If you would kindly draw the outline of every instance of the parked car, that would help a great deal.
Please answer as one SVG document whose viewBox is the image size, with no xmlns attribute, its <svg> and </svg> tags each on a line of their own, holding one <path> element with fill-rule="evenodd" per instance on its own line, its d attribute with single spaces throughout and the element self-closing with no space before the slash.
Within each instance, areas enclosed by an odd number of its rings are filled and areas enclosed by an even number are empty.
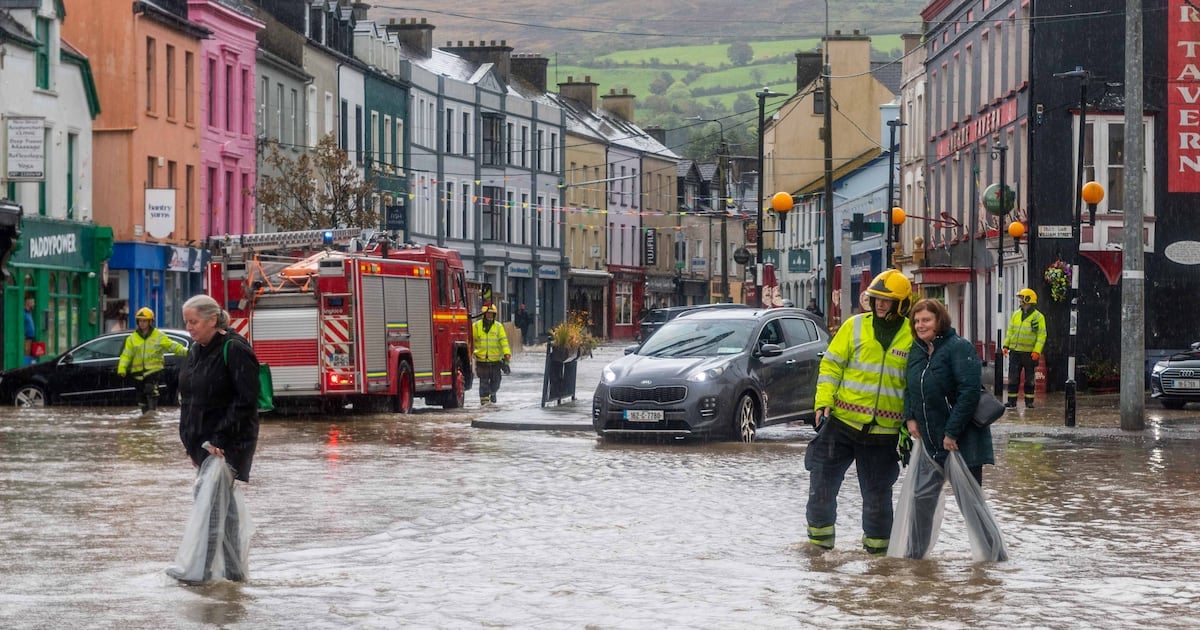
<svg viewBox="0 0 1200 630">
<path fill-rule="evenodd" d="M 1182 409 L 1187 402 L 1200 402 L 1200 342 L 1194 342 L 1190 351 L 1174 354 L 1163 360 L 1157 362 L 1151 370 L 1151 396 L 1158 399 L 1166 409 Z"/>
<path fill-rule="evenodd" d="M 737 303 L 718 303 L 714 304 L 688 305 L 653 309 L 645 314 L 639 322 L 638 340 L 643 343 L 664 324 L 685 313 L 699 310 L 737 308 L 745 309 L 753 307 Z"/>
<path fill-rule="evenodd" d="M 135 381 L 131 378 L 122 378 L 117 375 L 117 365 L 126 338 L 131 331 L 105 334 L 79 344 L 65 353 L 44 362 L 0 372 L 0 402 L 9 402 L 20 407 L 52 405 L 136 405 Z M 183 358 L 170 353 L 164 356 L 164 370 L 160 385 L 160 404 L 174 404 L 177 399 L 178 373 Z M 171 338 L 189 348 L 192 340 L 185 330 L 160 329 Z"/>
<path fill-rule="evenodd" d="M 701 309 L 668 321 L 640 346 L 627 347 L 625 356 L 606 366 L 593 398 L 593 426 L 600 437 L 638 434 L 678 437 L 717 436 L 752 442 L 759 427 L 795 421 L 812 421 L 819 364 L 830 339 L 820 319 L 801 309 L 774 308 L 769 309 Z"/>
</svg>

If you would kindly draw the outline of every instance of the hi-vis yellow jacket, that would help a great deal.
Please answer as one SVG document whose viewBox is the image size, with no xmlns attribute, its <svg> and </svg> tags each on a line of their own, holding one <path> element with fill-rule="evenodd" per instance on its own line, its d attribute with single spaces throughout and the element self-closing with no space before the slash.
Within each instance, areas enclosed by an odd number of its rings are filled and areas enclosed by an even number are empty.
<svg viewBox="0 0 1200 630">
<path fill-rule="evenodd" d="M 136 330 L 130 333 L 125 342 L 118 364 L 118 374 L 124 376 L 128 371 L 138 378 L 164 369 L 163 357 L 164 352 L 171 352 L 180 356 L 187 356 L 187 348 L 172 339 L 155 327 L 145 338 Z"/>
<path fill-rule="evenodd" d="M 488 362 L 499 362 L 511 355 L 510 348 L 504 326 L 498 321 L 494 321 L 490 329 L 485 332 L 483 326 L 485 319 L 481 318 L 472 325 L 474 354 L 477 361 Z"/>
<path fill-rule="evenodd" d="M 885 350 L 877 340 L 873 325 L 875 317 L 871 312 L 852 317 L 841 326 L 828 347 L 821 363 L 815 401 L 816 409 L 830 407 L 833 417 L 860 432 L 874 436 L 898 435 L 903 421 L 904 394 L 908 353 L 913 343 L 911 330 L 906 319 L 895 335 L 889 348 Z"/>
<path fill-rule="evenodd" d="M 1003 345 L 1013 351 L 1041 353 L 1046 340 L 1046 328 L 1045 319 L 1039 310 L 1033 307 L 1027 317 L 1022 309 L 1016 309 L 1011 318 Z"/>
</svg>

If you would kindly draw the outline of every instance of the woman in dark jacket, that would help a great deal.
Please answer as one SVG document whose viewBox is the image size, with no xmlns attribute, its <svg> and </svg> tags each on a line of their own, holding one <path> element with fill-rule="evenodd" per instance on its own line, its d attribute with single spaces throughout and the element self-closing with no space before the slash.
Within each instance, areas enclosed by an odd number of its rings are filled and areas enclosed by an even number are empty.
<svg viewBox="0 0 1200 630">
<path fill-rule="evenodd" d="M 198 295 L 184 303 L 183 313 L 188 331 L 194 341 L 179 377 L 181 441 L 193 463 L 199 467 L 208 455 L 223 456 L 235 472 L 235 478 L 248 483 L 259 430 L 258 410 L 259 364 L 247 340 L 227 328 L 230 318 L 210 296 Z"/>
<path fill-rule="evenodd" d="M 952 327 L 947 309 L 938 300 L 924 299 L 912 306 L 909 316 L 915 341 L 908 357 L 904 415 L 909 433 L 915 438 L 923 440 L 924 449 L 940 464 L 944 464 L 949 451 L 959 450 L 966 465 L 978 482 L 982 485 L 982 466 L 995 463 L 990 428 L 976 426 L 971 420 L 981 392 L 981 369 L 977 352 L 970 342 L 958 336 Z"/>
</svg>

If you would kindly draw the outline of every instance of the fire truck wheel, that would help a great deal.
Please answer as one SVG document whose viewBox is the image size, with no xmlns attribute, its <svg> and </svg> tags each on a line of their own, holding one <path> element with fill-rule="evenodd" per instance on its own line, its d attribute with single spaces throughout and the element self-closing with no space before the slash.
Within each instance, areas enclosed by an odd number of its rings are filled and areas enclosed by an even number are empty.
<svg viewBox="0 0 1200 630">
<path fill-rule="evenodd" d="M 410 363 L 406 360 L 402 360 L 399 364 L 397 383 L 397 393 L 396 398 L 395 411 L 402 414 L 409 414 L 412 410 L 413 406 L 414 394 L 413 373 Z"/>
<path fill-rule="evenodd" d="M 455 358 L 453 366 L 452 377 L 452 389 L 444 394 L 442 405 L 444 409 L 458 409 L 464 407 L 465 403 L 466 381 L 465 370 L 461 358 Z"/>
</svg>

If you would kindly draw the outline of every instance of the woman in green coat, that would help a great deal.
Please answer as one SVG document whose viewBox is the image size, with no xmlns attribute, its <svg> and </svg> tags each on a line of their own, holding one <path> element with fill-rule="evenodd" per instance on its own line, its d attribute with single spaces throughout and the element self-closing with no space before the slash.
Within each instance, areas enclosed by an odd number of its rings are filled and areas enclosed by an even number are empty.
<svg viewBox="0 0 1200 630">
<path fill-rule="evenodd" d="M 990 428 L 976 426 L 971 419 L 981 393 L 981 372 L 979 356 L 972 344 L 958 335 L 951 326 L 949 314 L 942 302 L 925 298 L 913 305 L 909 315 L 915 341 L 908 355 L 904 414 L 908 431 L 914 438 L 921 439 L 926 450 L 939 464 L 944 464 L 950 450 L 959 450 L 973 477 L 982 485 L 982 466 L 995 463 Z"/>
</svg>

